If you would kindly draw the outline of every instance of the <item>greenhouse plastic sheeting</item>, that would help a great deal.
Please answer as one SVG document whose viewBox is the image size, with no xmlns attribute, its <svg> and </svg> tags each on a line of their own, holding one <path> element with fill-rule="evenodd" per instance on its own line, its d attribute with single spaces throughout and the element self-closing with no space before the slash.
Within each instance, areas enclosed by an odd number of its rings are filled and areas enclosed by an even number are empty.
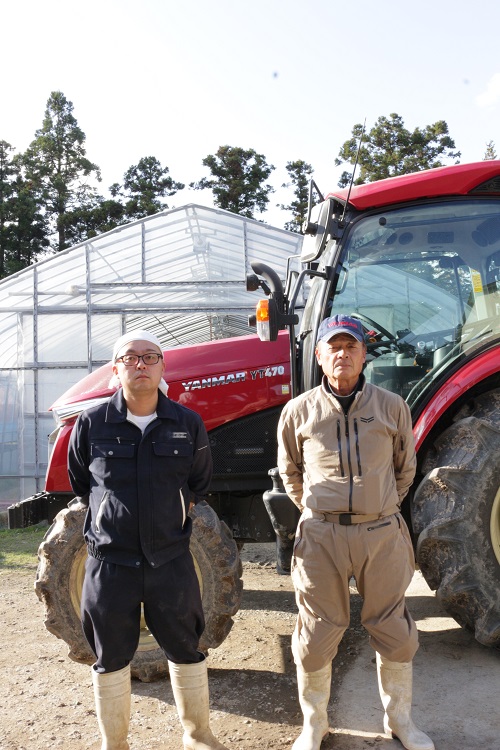
<svg viewBox="0 0 500 750">
<path fill-rule="evenodd" d="M 49 408 L 59 396 L 86 374 L 109 360 L 114 340 L 124 331 L 145 328 L 157 334 L 164 348 L 248 334 L 248 318 L 262 292 L 247 293 L 244 281 L 253 261 L 268 262 L 284 281 L 288 257 L 300 254 L 302 236 L 224 211 L 190 204 L 123 226 L 54 255 L 0 281 L 0 338 L 2 355 L 0 369 L 0 504 L 3 508 L 43 489 L 48 456 L 48 437 L 55 425 Z"/>
</svg>

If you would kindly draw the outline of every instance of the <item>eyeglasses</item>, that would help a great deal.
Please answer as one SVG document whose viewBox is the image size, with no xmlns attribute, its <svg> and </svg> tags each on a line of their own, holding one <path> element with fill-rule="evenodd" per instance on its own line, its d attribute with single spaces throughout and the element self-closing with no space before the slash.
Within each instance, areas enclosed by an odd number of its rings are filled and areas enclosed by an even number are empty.
<svg viewBox="0 0 500 750">
<path fill-rule="evenodd" d="M 129 367 L 138 365 L 139 360 L 142 360 L 145 365 L 155 365 L 163 358 L 163 354 L 153 353 L 147 353 L 144 355 L 140 355 L 130 354 L 119 357 L 114 362 L 123 362 L 125 366 Z"/>
</svg>

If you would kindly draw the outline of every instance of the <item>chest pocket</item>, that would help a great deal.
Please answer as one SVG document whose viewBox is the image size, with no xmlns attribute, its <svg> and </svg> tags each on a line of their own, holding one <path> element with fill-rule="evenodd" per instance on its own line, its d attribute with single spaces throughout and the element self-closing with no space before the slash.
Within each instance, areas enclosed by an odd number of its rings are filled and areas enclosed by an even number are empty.
<svg viewBox="0 0 500 750">
<path fill-rule="evenodd" d="M 133 458 L 135 453 L 135 444 L 124 444 L 116 442 L 110 442 L 98 441 L 100 442 L 91 443 L 91 455 L 93 459 L 103 458 L 107 459 L 120 458 Z"/>
<path fill-rule="evenodd" d="M 191 443 L 177 443 L 155 442 L 153 444 L 153 448 L 155 455 L 169 457 L 173 458 L 178 457 L 184 458 L 191 457 L 193 453 L 193 449 Z"/>
</svg>

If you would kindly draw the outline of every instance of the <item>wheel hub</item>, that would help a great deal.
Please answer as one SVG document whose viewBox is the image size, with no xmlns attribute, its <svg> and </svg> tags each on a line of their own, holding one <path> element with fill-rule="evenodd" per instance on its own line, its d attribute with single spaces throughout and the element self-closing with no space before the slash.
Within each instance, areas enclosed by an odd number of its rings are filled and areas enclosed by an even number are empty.
<svg viewBox="0 0 500 750">
<path fill-rule="evenodd" d="M 492 546 L 498 562 L 500 565 L 500 486 L 493 503 L 490 522 L 490 531 Z"/>
</svg>

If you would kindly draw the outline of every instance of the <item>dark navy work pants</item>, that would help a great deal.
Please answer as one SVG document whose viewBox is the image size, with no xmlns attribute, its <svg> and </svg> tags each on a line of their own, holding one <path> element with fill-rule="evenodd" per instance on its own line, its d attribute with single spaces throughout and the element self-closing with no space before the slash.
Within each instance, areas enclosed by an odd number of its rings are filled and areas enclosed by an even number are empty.
<svg viewBox="0 0 500 750">
<path fill-rule="evenodd" d="M 82 592 L 81 611 L 84 634 L 97 660 L 94 667 L 99 673 L 112 672 L 123 668 L 131 661 L 139 643 L 142 602 L 147 626 L 169 660 L 175 663 L 196 663 L 204 658 L 198 650 L 198 643 L 205 626 L 199 585 L 190 551 L 155 569 L 145 563 L 135 568 L 102 561 L 88 556 Z"/>
</svg>

